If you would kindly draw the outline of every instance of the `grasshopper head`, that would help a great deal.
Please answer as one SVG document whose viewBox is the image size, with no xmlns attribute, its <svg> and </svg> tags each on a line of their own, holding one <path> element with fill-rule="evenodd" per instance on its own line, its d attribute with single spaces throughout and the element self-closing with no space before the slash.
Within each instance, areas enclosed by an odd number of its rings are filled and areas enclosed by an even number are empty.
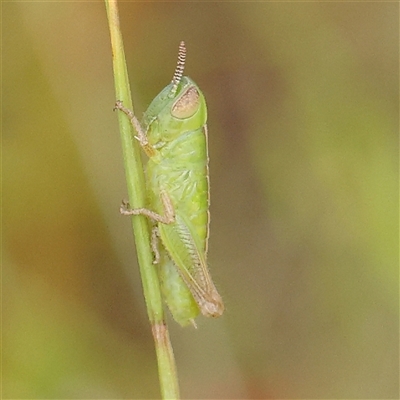
<svg viewBox="0 0 400 400">
<path fill-rule="evenodd" d="M 176 94 L 176 99 L 171 108 L 171 117 L 181 120 L 189 118 L 193 116 L 198 110 L 201 104 L 201 97 L 200 92 L 197 86 L 191 79 L 187 77 L 183 77 L 181 84 L 181 88 L 180 93 Z"/>
<path fill-rule="evenodd" d="M 192 117 L 197 111 L 201 105 L 201 96 L 198 86 L 189 78 L 183 76 L 186 57 L 186 48 L 183 40 L 180 44 L 179 49 L 177 65 L 171 83 L 170 91 L 168 94 L 169 98 L 175 100 L 171 107 L 171 117 L 178 119 L 184 119 Z"/>
<path fill-rule="evenodd" d="M 143 124 L 146 128 L 150 142 L 154 145 L 160 143 L 168 143 L 183 133 L 196 130 L 202 127 L 206 124 L 207 116 L 207 111 L 204 97 L 196 83 L 189 78 L 183 75 L 186 55 L 186 49 L 183 41 L 181 42 L 179 48 L 178 62 L 171 83 L 162 90 L 151 103 L 144 116 Z"/>
</svg>

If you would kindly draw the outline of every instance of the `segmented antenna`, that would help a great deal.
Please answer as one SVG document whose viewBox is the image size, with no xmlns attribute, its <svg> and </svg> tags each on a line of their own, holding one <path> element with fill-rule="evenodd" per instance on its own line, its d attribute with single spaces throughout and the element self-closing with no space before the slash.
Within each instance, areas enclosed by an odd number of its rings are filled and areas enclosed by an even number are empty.
<svg viewBox="0 0 400 400">
<path fill-rule="evenodd" d="M 179 46 L 178 59 L 176 68 L 174 73 L 173 78 L 171 83 L 173 84 L 169 97 L 174 97 L 175 94 L 177 90 L 179 84 L 183 75 L 185 63 L 186 55 L 186 49 L 184 41 L 181 41 Z"/>
</svg>

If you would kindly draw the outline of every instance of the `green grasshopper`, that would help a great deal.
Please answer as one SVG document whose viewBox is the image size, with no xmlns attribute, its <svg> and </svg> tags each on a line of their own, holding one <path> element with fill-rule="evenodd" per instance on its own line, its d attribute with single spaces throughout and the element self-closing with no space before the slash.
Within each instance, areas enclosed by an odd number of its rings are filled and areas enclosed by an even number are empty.
<svg viewBox="0 0 400 400">
<path fill-rule="evenodd" d="M 175 320 L 183 326 L 193 322 L 200 312 L 205 316 L 218 317 L 224 312 L 224 304 L 211 279 L 207 265 L 207 253 L 209 222 L 209 187 L 207 133 L 207 110 L 204 97 L 198 86 L 189 78 L 183 75 L 186 56 L 185 43 L 181 42 L 179 48 L 178 62 L 171 83 L 162 90 L 151 103 L 144 115 L 142 125 L 133 113 L 118 101 L 116 107 L 128 116 L 137 133 L 135 137 L 149 159 L 146 170 L 147 176 L 148 208 L 129 209 L 127 204 L 122 205 L 120 211 L 122 215 L 144 215 L 152 221 L 152 247 L 155 257 L 154 263 L 159 265 L 159 275 L 165 300 Z"/>
</svg>

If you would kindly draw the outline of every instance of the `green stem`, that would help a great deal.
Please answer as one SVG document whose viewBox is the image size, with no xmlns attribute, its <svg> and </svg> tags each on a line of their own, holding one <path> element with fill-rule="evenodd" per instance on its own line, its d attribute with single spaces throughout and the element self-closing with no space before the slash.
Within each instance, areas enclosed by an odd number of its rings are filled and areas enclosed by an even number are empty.
<svg viewBox="0 0 400 400">
<path fill-rule="evenodd" d="M 132 216 L 132 222 L 145 300 L 154 338 L 158 364 L 159 377 L 162 399 L 179 399 L 179 392 L 178 381 L 174 357 L 164 316 L 163 306 L 158 277 L 156 267 L 152 264 L 153 256 L 150 244 L 150 237 L 148 223 L 144 216 Z M 118 112 L 120 130 L 130 207 L 135 208 L 144 208 L 146 197 L 146 185 L 140 155 L 140 149 L 137 141 L 132 139 L 134 135 L 133 128 L 128 118 L 122 112 Z M 121 100 L 127 108 L 133 109 L 122 38 L 120 30 L 117 4 L 116 0 L 105 0 L 109 25 L 113 58 L 113 65 L 116 95 L 117 100 Z"/>
</svg>

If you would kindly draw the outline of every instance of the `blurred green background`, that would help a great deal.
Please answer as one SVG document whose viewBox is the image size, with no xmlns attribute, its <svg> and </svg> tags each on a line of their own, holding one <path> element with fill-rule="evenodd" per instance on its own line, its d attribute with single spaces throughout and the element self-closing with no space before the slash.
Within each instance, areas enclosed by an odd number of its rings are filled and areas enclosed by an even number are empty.
<svg viewBox="0 0 400 400">
<path fill-rule="evenodd" d="M 211 183 L 211 230 L 209 259 L 214 279 L 226 303 L 226 313 L 219 320 L 198 319 L 199 330 L 181 328 L 171 320 L 171 335 L 178 366 L 182 397 L 194 399 L 341 398 L 374 399 L 399 398 L 399 347 L 398 260 L 399 3 L 120 3 L 120 16 L 136 112 L 141 115 L 152 99 L 173 77 L 179 40 L 185 40 L 188 51 L 186 73 L 197 82 L 208 100 Z M 2 399 L 157 399 L 159 395 L 153 340 L 145 311 L 130 222 L 118 212 L 121 200 L 127 197 L 116 113 L 111 112 L 115 103 L 109 34 L 103 2 L 10 2 L 2 4 L 3 108 L 3 376 Z"/>
</svg>

